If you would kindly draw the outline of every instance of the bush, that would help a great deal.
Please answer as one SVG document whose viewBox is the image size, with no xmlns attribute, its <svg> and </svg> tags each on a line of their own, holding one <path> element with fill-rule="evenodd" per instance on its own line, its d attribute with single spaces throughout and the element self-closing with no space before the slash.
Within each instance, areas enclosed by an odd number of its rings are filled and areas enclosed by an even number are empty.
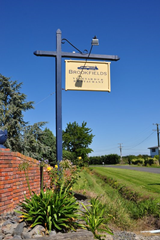
<svg viewBox="0 0 160 240">
<path fill-rule="evenodd" d="M 127 156 L 128 158 L 128 163 L 131 164 L 133 159 L 137 158 L 136 157 L 135 155 L 131 155 Z"/>
<path fill-rule="evenodd" d="M 142 158 L 137 158 L 139 159 L 134 159 L 130 160 L 132 161 L 132 164 L 137 165 L 144 165 L 145 160 Z"/>
<path fill-rule="evenodd" d="M 159 161 L 155 158 L 147 158 L 149 159 L 145 159 L 145 166 L 150 165 L 148 166 L 155 165 L 159 165 Z"/>
<path fill-rule="evenodd" d="M 154 158 L 158 160 L 159 160 L 159 155 L 155 155 Z"/>
</svg>

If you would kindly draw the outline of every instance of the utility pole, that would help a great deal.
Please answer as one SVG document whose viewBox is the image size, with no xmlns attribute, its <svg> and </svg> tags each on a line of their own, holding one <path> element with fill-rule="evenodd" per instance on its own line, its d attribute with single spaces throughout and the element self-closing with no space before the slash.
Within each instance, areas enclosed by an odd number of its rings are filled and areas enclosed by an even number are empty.
<svg viewBox="0 0 160 240">
<path fill-rule="evenodd" d="M 123 144 L 119 143 L 120 147 L 119 145 L 120 151 L 120 159 L 122 163 L 122 145 Z"/>
<path fill-rule="evenodd" d="M 152 124 L 157 126 L 157 137 L 158 145 L 158 149 L 159 161 L 159 165 L 160 163 L 160 151 L 159 138 L 159 126 L 160 124 L 156 123 L 157 124 Z"/>
</svg>

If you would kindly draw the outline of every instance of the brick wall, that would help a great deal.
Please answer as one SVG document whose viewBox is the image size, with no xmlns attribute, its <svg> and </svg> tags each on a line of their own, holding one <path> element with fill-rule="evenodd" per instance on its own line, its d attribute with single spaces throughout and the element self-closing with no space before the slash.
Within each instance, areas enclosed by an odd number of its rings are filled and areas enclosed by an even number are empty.
<svg viewBox="0 0 160 240">
<path fill-rule="evenodd" d="M 0 215 L 13 210 L 19 203 L 21 201 L 24 199 L 24 194 L 28 197 L 30 196 L 24 171 L 20 171 L 18 168 L 19 164 L 25 162 L 23 161 L 27 161 L 30 165 L 29 169 L 28 170 L 28 174 L 31 191 L 33 191 L 37 193 L 39 193 L 40 189 L 40 169 L 39 162 L 33 158 L 27 157 L 17 152 L 11 152 L 10 149 L 2 149 L 1 147 L 0 152 Z M 49 179 L 48 174 L 45 167 L 43 170 L 44 180 L 43 184 L 49 186 Z"/>
</svg>

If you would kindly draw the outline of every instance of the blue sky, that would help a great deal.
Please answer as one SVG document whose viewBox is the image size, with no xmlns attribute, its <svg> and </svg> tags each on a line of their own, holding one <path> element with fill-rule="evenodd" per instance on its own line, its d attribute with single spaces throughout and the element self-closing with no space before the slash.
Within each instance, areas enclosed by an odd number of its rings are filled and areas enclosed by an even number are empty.
<svg viewBox="0 0 160 240">
<path fill-rule="evenodd" d="M 95 136 L 91 145 L 93 152 L 91 155 L 101 155 L 113 153 L 120 154 L 119 143 L 122 144 L 122 155 L 136 154 L 149 154 L 148 147 L 157 145 L 157 135 L 153 123 L 160 123 L 160 16 L 159 12 L 160 8 L 160 0 L 114 0 L 110 1 L 106 0 L 76 0 L 60 0 L 56 1 L 52 0 L 0 0 L 0 6 L 1 10 L 0 19 L 0 73 L 5 76 L 23 83 L 21 91 L 27 95 L 27 101 L 35 101 L 35 109 L 24 113 L 24 119 L 31 124 L 41 121 L 47 121 L 46 127 L 55 132 L 55 58 L 37 57 L 32 53 L 36 50 L 56 51 L 56 33 L 57 29 L 61 29 L 62 33 L 62 38 L 66 38 L 79 49 L 82 51 L 86 49 L 90 50 L 91 44 L 91 39 L 96 35 L 99 40 L 99 46 L 94 46 L 91 52 L 97 54 L 118 55 L 121 61 L 111 62 L 111 92 L 67 91 L 62 91 L 62 129 L 66 128 L 67 123 L 77 121 L 80 125 L 84 120 Z M 62 45 L 62 51 L 71 52 L 76 50 L 67 43 Z M 62 87 L 65 88 L 65 67 L 63 58 L 62 63 Z"/>
</svg>

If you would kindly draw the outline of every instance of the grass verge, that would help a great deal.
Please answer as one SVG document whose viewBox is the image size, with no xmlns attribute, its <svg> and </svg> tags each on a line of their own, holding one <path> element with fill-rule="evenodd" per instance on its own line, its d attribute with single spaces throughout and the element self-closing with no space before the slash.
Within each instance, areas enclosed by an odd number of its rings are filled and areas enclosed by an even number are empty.
<svg viewBox="0 0 160 240">
<path fill-rule="evenodd" d="M 88 196 L 93 197 L 100 196 L 101 201 L 106 204 L 106 210 L 105 208 L 106 217 L 109 213 L 113 216 L 112 223 L 113 228 L 118 228 L 122 230 L 146 230 L 147 228 L 151 228 L 152 224 L 154 229 L 158 222 L 159 210 L 159 206 L 158 204 L 160 201 L 158 192 L 154 189 L 154 192 L 150 191 L 146 189 L 142 194 L 140 182 L 136 185 L 136 179 L 134 176 L 134 181 L 129 181 L 128 174 L 124 174 L 128 171 L 122 173 L 115 177 L 115 171 L 111 171 L 108 177 L 108 172 L 106 173 L 103 168 L 91 168 L 95 170 L 93 171 L 84 170 L 81 174 L 81 178 L 78 183 L 78 184 L 74 186 L 74 190 L 82 193 Z M 135 199 L 125 197 L 130 190 L 133 196 L 134 195 L 138 194 L 139 198 Z M 112 178 L 112 183 L 104 181 L 104 177 Z M 158 181 L 157 177 L 151 180 Z M 121 186 L 118 188 L 113 185 Z M 143 177 L 143 181 L 145 181 L 144 176 Z M 121 193 L 123 188 L 123 194 Z M 122 178 L 119 176 L 122 175 Z M 138 174 L 141 175 L 141 173 Z M 118 190 L 121 189 L 121 191 Z"/>
</svg>

